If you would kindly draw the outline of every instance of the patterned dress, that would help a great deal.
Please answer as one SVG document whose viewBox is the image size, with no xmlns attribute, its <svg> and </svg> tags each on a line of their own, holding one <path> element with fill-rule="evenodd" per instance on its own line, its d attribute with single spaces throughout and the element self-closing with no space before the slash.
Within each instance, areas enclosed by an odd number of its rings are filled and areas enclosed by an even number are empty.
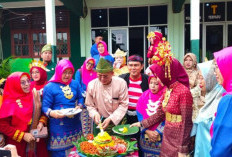
<svg viewBox="0 0 232 157">
<path fill-rule="evenodd" d="M 167 104 L 165 107 L 163 104 L 159 106 L 158 110 L 157 108 L 157 113 L 142 121 L 142 123 L 143 127 L 147 128 L 155 124 L 164 120 L 164 119 L 166 115 L 165 125 L 163 135 L 163 139 L 161 147 L 161 151 L 160 156 L 163 157 L 178 157 L 178 152 L 183 153 L 188 153 L 191 139 L 190 141 L 190 134 L 192 127 L 192 106 L 193 100 L 189 89 L 185 86 L 177 81 L 176 82 L 171 85 L 170 84 L 169 90 L 172 90 L 170 94 L 170 96 Z M 175 119 L 174 117 L 181 117 L 181 120 L 178 121 L 178 118 Z"/>
<path fill-rule="evenodd" d="M 76 142 L 81 135 L 82 134 L 81 127 L 80 114 L 78 114 L 72 117 L 65 117 L 60 119 L 56 119 L 51 117 L 49 119 L 49 123 L 50 127 L 49 129 L 50 135 L 48 145 L 48 150 L 57 152 L 60 151 L 64 151 L 69 149 L 73 147 L 73 146 L 72 142 Z M 59 110 L 67 108 L 74 108 L 76 104 L 76 100 L 78 100 L 78 103 L 83 103 L 83 98 L 79 89 L 80 88 L 77 82 L 77 81 L 72 80 L 72 81 L 69 85 L 65 85 L 60 83 L 52 82 L 48 83 L 44 88 L 43 94 L 43 98 L 42 111 L 48 115 L 49 111 L 54 110 Z"/>
</svg>

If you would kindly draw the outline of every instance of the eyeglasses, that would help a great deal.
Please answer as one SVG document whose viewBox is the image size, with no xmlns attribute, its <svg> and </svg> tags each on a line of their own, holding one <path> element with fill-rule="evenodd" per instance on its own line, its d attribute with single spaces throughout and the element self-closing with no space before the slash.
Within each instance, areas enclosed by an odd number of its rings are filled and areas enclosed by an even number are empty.
<svg viewBox="0 0 232 157">
<path fill-rule="evenodd" d="M 26 86 L 26 84 L 30 84 L 30 80 L 28 79 L 26 80 L 24 82 L 24 80 L 20 82 L 21 85 Z"/>
<path fill-rule="evenodd" d="M 33 75 L 38 74 L 40 74 L 40 72 L 38 71 L 30 73 Z"/>
<path fill-rule="evenodd" d="M 65 72 L 62 74 L 67 75 L 73 75 L 73 72 Z"/>
<path fill-rule="evenodd" d="M 87 62 L 87 66 L 88 65 L 94 66 L 94 64 L 89 62 Z"/>
</svg>

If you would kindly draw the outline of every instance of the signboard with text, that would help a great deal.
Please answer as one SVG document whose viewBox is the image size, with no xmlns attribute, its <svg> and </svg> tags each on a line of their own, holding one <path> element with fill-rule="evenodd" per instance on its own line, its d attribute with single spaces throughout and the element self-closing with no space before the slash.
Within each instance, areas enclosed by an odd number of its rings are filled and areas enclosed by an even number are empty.
<svg viewBox="0 0 232 157">
<path fill-rule="evenodd" d="M 205 22 L 220 21 L 225 21 L 225 2 L 220 2 L 216 3 L 205 3 L 204 6 L 204 20 Z"/>
</svg>

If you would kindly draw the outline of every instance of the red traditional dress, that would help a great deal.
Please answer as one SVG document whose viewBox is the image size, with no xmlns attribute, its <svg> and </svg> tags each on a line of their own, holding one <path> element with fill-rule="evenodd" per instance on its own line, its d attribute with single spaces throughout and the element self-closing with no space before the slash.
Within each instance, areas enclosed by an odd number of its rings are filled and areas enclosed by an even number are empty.
<svg viewBox="0 0 232 157">
<path fill-rule="evenodd" d="M 33 64 L 32 62 L 32 67 L 30 69 L 30 73 L 32 76 L 32 71 L 35 67 L 38 71 L 39 69 L 40 75 L 40 79 L 37 81 L 35 81 L 31 82 L 31 89 L 32 91 L 34 87 L 40 94 L 42 100 L 42 95 L 44 86 L 47 84 L 47 72 L 45 71 L 45 67 L 41 67 L 41 65 L 39 64 Z M 47 144 L 47 139 L 40 139 L 40 142 L 36 144 L 38 148 L 41 148 L 45 151 L 39 151 L 38 149 L 37 154 L 37 156 L 42 157 L 42 156 L 44 157 L 48 157 L 48 155 L 49 157 L 48 152 L 46 148 L 47 146 L 46 142 Z M 48 120 L 47 116 L 44 115 L 46 114 L 42 114 L 39 120 L 40 123 L 41 121 L 44 125 L 45 127 L 47 124 L 47 120 Z M 39 122 L 34 122 L 37 123 Z"/>
<path fill-rule="evenodd" d="M 192 108 L 193 100 L 189 89 L 188 78 L 186 73 L 180 63 L 174 58 L 170 67 L 171 69 L 171 81 L 169 78 L 165 78 L 165 72 L 163 67 L 155 64 L 151 67 L 152 72 L 157 75 L 160 79 L 168 88 L 165 94 L 161 100 L 161 103 L 157 111 L 157 113 L 142 121 L 143 127 L 147 128 L 165 119 L 165 125 L 163 135 L 163 140 L 161 146 L 161 152 L 160 157 L 178 157 L 178 153 L 189 153 L 190 138 L 190 134 L 192 127 Z"/>
<path fill-rule="evenodd" d="M 0 110 L 0 132 L 1 132 L 7 136 L 6 144 L 12 144 L 16 146 L 19 156 L 24 157 L 28 156 L 26 149 L 28 150 L 30 144 L 23 140 L 24 134 L 27 132 L 29 132 L 32 120 L 33 114 L 33 97 L 32 92 L 26 93 L 24 93 L 21 87 L 21 85 L 20 80 L 23 75 L 26 75 L 30 80 L 30 76 L 26 73 L 20 72 L 15 72 L 10 75 L 7 79 L 6 84 L 4 89 L 3 100 L 2 106 Z M 37 152 L 44 152 L 47 150 L 46 149 L 36 147 L 39 151 Z M 31 156 L 40 156 L 34 152 L 36 151 L 30 153 Z M 45 156 L 47 155 L 43 155 L 43 157 Z"/>
</svg>

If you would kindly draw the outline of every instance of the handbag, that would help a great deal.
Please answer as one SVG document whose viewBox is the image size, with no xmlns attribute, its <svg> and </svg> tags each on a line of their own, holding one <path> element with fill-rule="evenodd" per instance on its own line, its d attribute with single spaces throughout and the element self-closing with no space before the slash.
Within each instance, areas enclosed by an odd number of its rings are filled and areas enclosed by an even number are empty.
<svg viewBox="0 0 232 157">
<path fill-rule="evenodd" d="M 37 129 L 33 129 L 29 132 L 36 138 L 46 138 L 48 136 L 48 132 L 47 127 L 43 127 L 41 131 L 40 131 Z"/>
</svg>

